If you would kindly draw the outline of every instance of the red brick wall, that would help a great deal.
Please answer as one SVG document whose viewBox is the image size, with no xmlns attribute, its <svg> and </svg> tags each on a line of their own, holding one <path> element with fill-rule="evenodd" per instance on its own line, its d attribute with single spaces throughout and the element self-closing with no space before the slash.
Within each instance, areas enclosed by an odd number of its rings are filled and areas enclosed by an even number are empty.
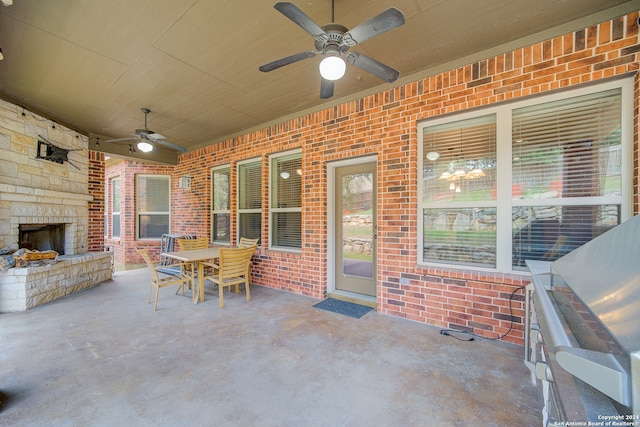
<svg viewBox="0 0 640 427">
<path fill-rule="evenodd" d="M 175 169 L 172 181 L 172 207 L 178 207 L 172 211 L 172 232 L 184 234 L 194 234 L 198 237 L 210 237 L 210 208 L 211 198 L 210 167 L 201 154 L 190 158 L 185 165 L 183 159 Z M 191 175 L 191 189 L 178 189 L 179 178 L 186 175 Z"/>
<path fill-rule="evenodd" d="M 417 121 L 432 117 L 637 72 L 639 45 L 637 24 L 638 12 L 621 18 L 396 87 L 392 89 L 271 126 L 183 155 L 175 168 L 172 198 L 172 231 L 209 235 L 210 167 L 231 164 L 231 182 L 235 182 L 235 162 L 260 156 L 263 161 L 263 220 L 262 243 L 254 269 L 254 280 L 257 284 L 317 298 L 325 298 L 327 290 L 327 213 L 326 164 L 331 161 L 365 155 L 377 155 L 378 162 L 378 311 L 434 325 L 467 329 L 488 337 L 497 337 L 510 329 L 509 297 L 514 290 L 528 281 L 526 276 L 457 269 L 435 269 L 416 266 L 417 222 Z M 268 244 L 268 154 L 301 147 L 303 166 L 303 240 L 301 254 L 293 254 L 267 250 Z M 516 324 L 505 340 L 522 344 L 524 311 L 522 293 L 515 294 L 513 306 Z M 635 160 L 634 199 L 638 213 L 638 106 L 639 84 L 636 76 L 636 96 L 634 116 Z M 187 174 L 192 176 L 192 190 L 176 189 L 177 178 Z M 236 217 L 236 193 L 231 194 L 232 220 Z"/>
<path fill-rule="evenodd" d="M 89 159 L 88 166 L 88 190 L 90 195 L 93 196 L 93 200 L 88 203 L 89 219 L 88 224 L 88 251 L 93 252 L 104 251 L 104 216 L 105 208 L 104 204 L 105 184 L 105 172 L 104 153 L 92 151 L 89 151 L 88 155 Z"/>
</svg>

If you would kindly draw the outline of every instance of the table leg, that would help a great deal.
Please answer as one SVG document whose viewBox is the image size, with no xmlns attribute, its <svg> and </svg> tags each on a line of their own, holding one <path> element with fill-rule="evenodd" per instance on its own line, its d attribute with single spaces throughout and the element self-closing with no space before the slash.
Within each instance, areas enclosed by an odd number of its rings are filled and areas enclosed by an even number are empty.
<svg viewBox="0 0 640 427">
<path fill-rule="evenodd" d="M 199 261 L 198 264 L 198 282 L 199 288 L 200 302 L 204 302 L 204 261 Z"/>
<path fill-rule="evenodd" d="M 197 264 L 198 263 L 194 262 L 191 265 L 191 280 L 192 302 L 195 304 L 199 303 L 198 302 L 198 298 L 199 292 L 196 287 L 196 282 L 195 269 L 197 268 Z"/>
</svg>

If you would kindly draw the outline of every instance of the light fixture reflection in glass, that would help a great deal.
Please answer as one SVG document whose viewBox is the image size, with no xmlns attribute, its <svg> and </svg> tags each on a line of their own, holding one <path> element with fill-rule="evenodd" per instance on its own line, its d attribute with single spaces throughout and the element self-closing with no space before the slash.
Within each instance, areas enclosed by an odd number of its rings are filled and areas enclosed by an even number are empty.
<svg viewBox="0 0 640 427">
<path fill-rule="evenodd" d="M 328 80 L 337 80 L 343 77 L 345 73 L 346 69 L 346 65 L 343 59 L 337 56 L 327 56 L 320 62 L 319 67 L 320 73 L 322 77 Z"/>
<path fill-rule="evenodd" d="M 426 154 L 426 157 L 428 160 L 435 161 L 439 159 L 440 155 L 439 153 L 434 151 L 431 151 Z"/>
<path fill-rule="evenodd" d="M 284 171 L 280 173 L 281 178 L 284 179 L 288 179 L 290 176 L 290 174 L 286 171 Z"/>
<path fill-rule="evenodd" d="M 468 173 L 465 177 L 465 178 L 470 179 L 475 179 L 480 178 L 486 176 L 482 169 L 478 168 L 474 168 L 473 170 Z"/>
<path fill-rule="evenodd" d="M 151 152 L 153 149 L 153 145 L 147 142 L 146 142 L 142 141 L 144 142 L 140 142 L 137 144 L 137 148 L 141 151 L 146 153 L 147 152 Z"/>
<path fill-rule="evenodd" d="M 301 169 L 297 169 L 296 172 L 298 175 L 302 176 L 302 171 Z"/>
<path fill-rule="evenodd" d="M 457 178 L 458 179 L 464 177 L 466 174 L 464 170 L 465 169 L 457 169 L 454 173 L 454 174 Z"/>
</svg>

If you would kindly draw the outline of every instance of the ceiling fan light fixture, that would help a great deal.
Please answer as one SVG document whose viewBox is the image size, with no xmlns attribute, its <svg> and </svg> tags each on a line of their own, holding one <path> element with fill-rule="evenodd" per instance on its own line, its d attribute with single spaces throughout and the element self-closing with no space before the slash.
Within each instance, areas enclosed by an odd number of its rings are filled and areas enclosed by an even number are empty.
<svg viewBox="0 0 640 427">
<path fill-rule="evenodd" d="M 137 148 L 141 151 L 146 153 L 147 152 L 151 152 L 153 149 L 153 145 L 147 142 L 142 141 L 137 144 Z"/>
<path fill-rule="evenodd" d="M 346 65 L 343 59 L 338 56 L 327 56 L 320 62 L 319 66 L 320 74 L 324 79 L 333 81 L 341 78 L 344 76 L 346 69 Z"/>
</svg>

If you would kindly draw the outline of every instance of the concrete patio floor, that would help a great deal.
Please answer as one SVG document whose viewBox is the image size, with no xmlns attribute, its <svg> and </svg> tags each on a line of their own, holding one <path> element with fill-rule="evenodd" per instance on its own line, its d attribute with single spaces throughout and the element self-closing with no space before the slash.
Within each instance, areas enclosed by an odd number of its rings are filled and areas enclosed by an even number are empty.
<svg viewBox="0 0 640 427">
<path fill-rule="evenodd" d="M 483 340 L 464 342 L 440 334 L 438 328 L 369 311 L 361 320 L 312 308 L 318 300 L 258 286 L 252 287 L 252 301 L 247 303 L 244 294 L 225 293 L 225 309 L 218 308 L 217 291 L 207 282 L 205 302 L 193 305 L 189 296 L 174 296 L 175 288 L 161 288 L 158 311 L 147 305 L 148 273 L 145 269 L 117 273 L 111 281 L 27 312 L 0 314 L 0 392 L 5 396 L 0 412 L 0 426 L 471 426 L 541 426 L 539 402 L 522 361 L 522 348 L 506 343 Z"/>
</svg>

